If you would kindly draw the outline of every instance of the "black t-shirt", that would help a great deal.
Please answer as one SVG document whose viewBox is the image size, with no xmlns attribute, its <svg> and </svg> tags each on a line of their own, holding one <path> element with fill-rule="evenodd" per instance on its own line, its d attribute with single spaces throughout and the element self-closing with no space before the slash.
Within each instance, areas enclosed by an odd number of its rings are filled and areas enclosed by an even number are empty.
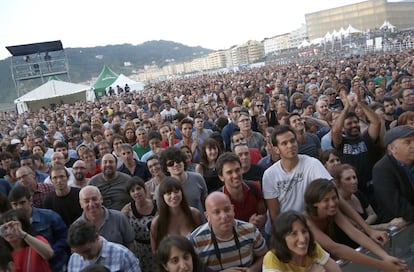
<svg viewBox="0 0 414 272">
<path fill-rule="evenodd" d="M 0 168 L 0 178 L 5 178 L 3 177 L 7 175 L 6 169 L 5 171 L 3 168 L 2 168 Z"/>
<path fill-rule="evenodd" d="M 343 137 L 341 145 L 337 149 L 341 155 L 341 159 L 342 163 L 347 163 L 355 167 L 358 179 L 358 189 L 367 196 L 368 196 L 372 193 L 368 185 L 372 178 L 372 169 L 376 161 L 376 155 L 375 148 L 377 148 L 374 143 L 371 139 L 368 133 L 364 133 L 361 137 L 352 140 L 345 137 Z"/>
<path fill-rule="evenodd" d="M 65 167 L 70 168 L 72 168 L 74 163 L 77 161 L 77 160 L 73 158 L 69 158 L 69 161 L 65 163 Z"/>
<path fill-rule="evenodd" d="M 261 183 L 262 181 L 263 176 L 264 172 L 265 168 L 264 170 L 261 166 L 255 164 L 251 164 L 249 171 L 243 174 L 243 178 L 244 180 L 253 181 L 257 181 Z"/>
<path fill-rule="evenodd" d="M 65 196 L 57 196 L 55 192 L 51 192 L 44 200 L 44 208 L 50 209 L 58 213 L 62 218 L 68 227 L 77 219 L 81 216 L 82 212 L 79 202 L 79 194 L 80 188 L 71 187 L 69 194 Z"/>
</svg>

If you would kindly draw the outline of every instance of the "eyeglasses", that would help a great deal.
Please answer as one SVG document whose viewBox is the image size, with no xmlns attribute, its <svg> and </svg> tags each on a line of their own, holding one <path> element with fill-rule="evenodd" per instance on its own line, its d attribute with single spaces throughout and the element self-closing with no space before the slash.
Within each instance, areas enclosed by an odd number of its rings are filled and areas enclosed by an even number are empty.
<svg viewBox="0 0 414 272">
<path fill-rule="evenodd" d="M 43 141 L 35 141 L 35 145 L 36 143 L 38 145 L 43 143 Z"/>
<path fill-rule="evenodd" d="M 262 104 L 258 104 L 255 106 L 259 107 L 263 107 L 263 105 Z"/>
<path fill-rule="evenodd" d="M 174 160 L 170 160 L 166 162 L 167 167 L 173 167 L 175 163 L 180 164 L 182 161 L 178 159 Z"/>
</svg>

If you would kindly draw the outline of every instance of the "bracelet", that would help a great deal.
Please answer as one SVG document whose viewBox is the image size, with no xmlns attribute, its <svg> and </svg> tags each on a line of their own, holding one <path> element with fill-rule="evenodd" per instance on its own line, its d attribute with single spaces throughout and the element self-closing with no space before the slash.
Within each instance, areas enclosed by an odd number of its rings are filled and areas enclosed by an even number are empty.
<svg viewBox="0 0 414 272">
<path fill-rule="evenodd" d="M 28 233 L 26 232 L 23 237 L 22 239 L 25 240 L 26 236 L 27 238 Z"/>
</svg>

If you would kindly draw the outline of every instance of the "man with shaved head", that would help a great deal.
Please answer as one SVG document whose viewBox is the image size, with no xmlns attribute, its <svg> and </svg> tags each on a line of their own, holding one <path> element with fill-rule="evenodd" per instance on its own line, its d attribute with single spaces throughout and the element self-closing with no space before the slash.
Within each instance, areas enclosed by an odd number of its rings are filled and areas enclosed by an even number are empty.
<svg viewBox="0 0 414 272">
<path fill-rule="evenodd" d="M 205 216 L 208 222 L 200 226 L 190 234 L 189 239 L 192 243 L 196 251 L 204 263 L 213 271 L 220 271 L 231 268 L 237 270 L 244 271 L 243 269 L 249 268 L 249 271 L 261 271 L 263 257 L 267 250 L 265 241 L 259 231 L 253 224 L 235 219 L 233 207 L 228 196 L 221 192 L 212 192 L 206 199 L 205 203 L 206 209 Z"/>
<path fill-rule="evenodd" d="M 125 246 L 132 250 L 134 249 L 134 240 L 135 234 L 126 216 L 119 211 L 103 207 L 103 199 L 101 193 L 97 187 L 88 185 L 82 188 L 79 193 L 79 199 L 80 205 L 83 210 L 82 215 L 75 221 L 84 220 L 94 223 L 98 229 L 100 235 L 109 241 L 124 245 Z"/>
<path fill-rule="evenodd" d="M 94 176 L 90 179 L 89 184 L 98 187 L 103 197 L 103 204 L 106 208 L 111 209 L 120 210 L 130 201 L 130 197 L 126 189 L 127 184 L 130 178 L 130 176 L 124 173 L 117 171 L 117 160 L 115 156 L 111 154 L 105 154 L 102 158 L 101 164 L 102 172 Z"/>
</svg>

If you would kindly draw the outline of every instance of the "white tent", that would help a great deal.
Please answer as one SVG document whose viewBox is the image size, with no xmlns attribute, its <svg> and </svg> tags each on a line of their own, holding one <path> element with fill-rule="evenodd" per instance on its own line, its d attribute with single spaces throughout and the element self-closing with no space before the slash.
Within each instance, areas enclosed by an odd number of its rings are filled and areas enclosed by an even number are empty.
<svg viewBox="0 0 414 272">
<path fill-rule="evenodd" d="M 299 50 L 301 48 L 308 47 L 312 44 L 310 43 L 309 43 L 305 38 L 299 46 L 298 45 Z"/>
<path fill-rule="evenodd" d="M 124 88 L 126 83 L 129 86 L 131 91 L 135 91 L 139 92 L 143 90 L 144 88 L 144 83 L 135 81 L 129 78 L 122 74 L 121 73 L 118 77 L 110 86 L 111 87 L 117 92 L 117 85 L 118 85 L 122 88 Z M 107 90 L 107 92 L 109 88 L 108 86 Z"/>
<path fill-rule="evenodd" d="M 339 33 L 340 37 L 344 37 L 346 35 L 346 31 L 342 26 L 339 31 Z"/>
<path fill-rule="evenodd" d="M 337 29 L 335 29 L 332 34 L 333 39 L 339 38 L 340 37 L 340 33 L 335 30 Z"/>
<path fill-rule="evenodd" d="M 325 35 L 324 37 L 325 41 L 332 41 L 332 34 L 328 31 Z"/>
<path fill-rule="evenodd" d="M 312 46 L 313 45 L 320 45 L 324 42 L 324 38 L 317 38 L 311 41 Z"/>
<path fill-rule="evenodd" d="M 384 29 L 393 31 L 396 27 L 393 25 L 388 21 L 384 21 L 384 22 L 380 28 L 381 30 L 385 30 Z"/>
<path fill-rule="evenodd" d="M 51 104 L 57 104 L 66 103 L 71 104 L 77 101 L 94 101 L 95 97 L 93 89 L 89 86 L 56 80 L 50 80 L 42 85 L 20 97 L 13 102 L 17 105 L 18 112 L 22 113 L 29 110 L 36 111 L 43 107 L 50 107 Z"/>
<path fill-rule="evenodd" d="M 350 35 L 348 34 L 358 33 L 362 33 L 362 31 L 355 28 L 351 26 L 351 25 L 350 23 L 348 27 L 345 31 L 347 35 L 346 36 Z"/>
</svg>

